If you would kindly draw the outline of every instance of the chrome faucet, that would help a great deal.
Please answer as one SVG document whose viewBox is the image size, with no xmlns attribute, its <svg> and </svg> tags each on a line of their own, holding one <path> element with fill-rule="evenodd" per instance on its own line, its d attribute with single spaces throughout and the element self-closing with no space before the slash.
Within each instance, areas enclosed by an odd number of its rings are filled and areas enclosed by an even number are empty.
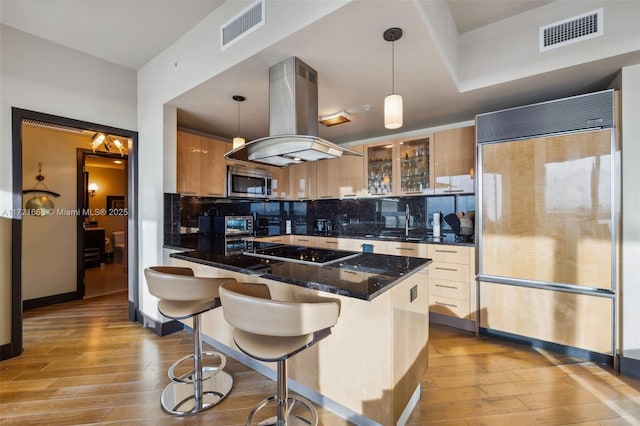
<svg viewBox="0 0 640 426">
<path fill-rule="evenodd" d="M 407 237 L 409 236 L 409 232 L 410 212 L 410 208 L 408 203 L 406 204 L 405 217 L 405 236 Z"/>
</svg>

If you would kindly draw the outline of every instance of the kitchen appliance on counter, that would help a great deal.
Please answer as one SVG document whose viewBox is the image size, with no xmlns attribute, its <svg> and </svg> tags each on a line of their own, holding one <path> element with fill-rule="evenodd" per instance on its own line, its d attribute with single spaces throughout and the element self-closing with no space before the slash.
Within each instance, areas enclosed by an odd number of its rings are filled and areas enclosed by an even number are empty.
<svg viewBox="0 0 640 426">
<path fill-rule="evenodd" d="M 476 116 L 478 206 L 476 224 L 478 239 L 478 318 L 481 332 L 526 340 L 599 362 L 615 363 L 617 332 L 618 227 L 620 147 L 616 139 L 615 118 L 616 93 L 612 90 L 599 92 L 484 114 Z"/>
<path fill-rule="evenodd" d="M 238 165 L 228 166 L 227 179 L 227 193 L 228 197 L 250 198 L 254 198 L 263 199 L 272 196 L 272 173 L 266 169 L 258 168 L 243 167 Z"/>
<path fill-rule="evenodd" d="M 322 218 L 320 218 L 315 220 L 314 227 L 314 231 L 316 234 L 329 235 L 332 233 L 333 229 L 333 224 L 331 220 Z"/>
<path fill-rule="evenodd" d="M 254 223 L 253 216 L 249 215 L 240 215 L 236 216 L 213 217 L 214 229 L 215 235 L 228 237 L 239 236 L 249 236 L 253 235 L 254 229 Z"/>
</svg>

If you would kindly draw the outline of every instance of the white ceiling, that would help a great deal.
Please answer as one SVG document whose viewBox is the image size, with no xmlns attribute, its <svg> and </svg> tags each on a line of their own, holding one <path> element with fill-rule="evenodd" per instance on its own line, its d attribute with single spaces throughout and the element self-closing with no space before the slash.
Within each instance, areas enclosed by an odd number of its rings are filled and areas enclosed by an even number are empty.
<svg viewBox="0 0 640 426">
<path fill-rule="evenodd" d="M 319 127 L 320 136 L 338 143 L 384 135 L 390 132 L 383 129 L 382 106 L 384 97 L 391 92 L 391 45 L 381 37 L 386 28 L 400 26 L 405 34 L 395 45 L 395 91 L 404 97 L 404 131 L 471 119 L 478 113 L 600 89 L 606 86 L 626 58 L 601 61 L 461 94 L 452 79 L 412 1 L 361 1 L 355 1 L 173 100 L 171 104 L 178 108 L 178 121 L 180 126 L 227 138 L 237 134 L 237 105 L 231 98 L 237 94 L 247 97 L 240 110 L 240 134 L 248 140 L 266 136 L 268 132 L 268 67 L 291 56 L 297 56 L 318 72 L 320 116 L 345 109 L 354 117 L 351 123 L 330 128 Z M 220 0 L 0 0 L 2 23 L 92 55 L 135 69 L 139 68 L 224 2 Z M 550 1 L 448 0 L 459 34 L 549 3 Z"/>
</svg>

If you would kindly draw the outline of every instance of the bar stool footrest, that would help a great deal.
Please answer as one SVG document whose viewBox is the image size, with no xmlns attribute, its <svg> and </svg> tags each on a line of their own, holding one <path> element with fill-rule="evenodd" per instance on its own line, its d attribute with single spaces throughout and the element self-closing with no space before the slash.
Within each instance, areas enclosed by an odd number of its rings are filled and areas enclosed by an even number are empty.
<svg viewBox="0 0 640 426">
<path fill-rule="evenodd" d="M 198 383 L 170 383 L 164 390 L 161 397 L 161 403 L 164 410 L 171 414 L 178 415 L 189 415 L 198 413 L 206 410 L 216 405 L 228 395 L 233 385 L 233 379 L 231 375 L 225 371 L 219 370 L 216 374 L 205 381 L 200 382 L 201 398 L 196 398 L 196 390 Z"/>
<path fill-rule="evenodd" d="M 171 381 L 177 384 L 194 384 L 194 371 L 193 367 L 194 363 L 194 354 L 189 354 L 178 360 L 172 364 L 168 371 L 168 376 Z M 202 361 L 203 365 L 202 370 L 202 381 L 209 379 L 219 372 L 223 370 L 226 365 L 226 358 L 221 352 L 211 352 L 202 352 Z M 185 363 L 186 361 L 190 361 L 190 367 L 184 367 L 190 369 L 181 375 L 176 375 L 176 369 L 180 368 L 181 364 Z M 217 358 L 220 360 L 218 365 L 212 366 L 206 366 L 206 359 Z"/>
<path fill-rule="evenodd" d="M 287 397 L 288 411 L 286 422 L 286 426 L 296 426 L 300 425 L 309 426 L 317 426 L 318 420 L 317 411 L 310 401 L 300 397 Z M 254 426 L 253 422 L 256 415 L 263 409 L 267 407 L 275 411 L 277 407 L 277 397 L 273 396 L 263 400 L 254 406 L 249 415 L 246 422 L 246 426 Z M 255 425 L 262 426 L 278 426 L 277 417 L 273 416 L 261 421 Z M 301 406 L 306 409 L 308 412 L 306 417 L 300 414 L 298 408 Z"/>
</svg>

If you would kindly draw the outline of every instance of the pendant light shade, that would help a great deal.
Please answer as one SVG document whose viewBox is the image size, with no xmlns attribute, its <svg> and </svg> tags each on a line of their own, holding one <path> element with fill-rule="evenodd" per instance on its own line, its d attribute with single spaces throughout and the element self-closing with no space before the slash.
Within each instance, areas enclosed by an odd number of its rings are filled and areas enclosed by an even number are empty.
<svg viewBox="0 0 640 426">
<path fill-rule="evenodd" d="M 403 107 L 402 96 L 395 94 L 391 94 L 385 97 L 384 106 L 384 114 L 385 120 L 384 124 L 386 129 L 397 129 L 403 126 Z"/>
<path fill-rule="evenodd" d="M 237 121 L 237 132 L 238 136 L 234 137 L 232 143 L 233 150 L 245 144 L 245 139 L 239 136 L 240 134 L 240 103 L 247 99 L 243 96 L 239 95 L 235 95 L 231 98 L 237 102 L 237 116 L 238 114 Z"/>
<path fill-rule="evenodd" d="M 394 70 L 394 62 L 395 56 L 394 47 L 395 43 L 394 42 L 402 37 L 402 29 L 394 27 L 386 30 L 383 34 L 384 39 L 392 43 L 392 93 L 385 98 L 384 107 L 384 116 L 385 128 L 390 129 L 397 129 L 403 126 L 403 105 L 402 96 L 395 93 L 394 86 L 395 73 Z"/>
</svg>

